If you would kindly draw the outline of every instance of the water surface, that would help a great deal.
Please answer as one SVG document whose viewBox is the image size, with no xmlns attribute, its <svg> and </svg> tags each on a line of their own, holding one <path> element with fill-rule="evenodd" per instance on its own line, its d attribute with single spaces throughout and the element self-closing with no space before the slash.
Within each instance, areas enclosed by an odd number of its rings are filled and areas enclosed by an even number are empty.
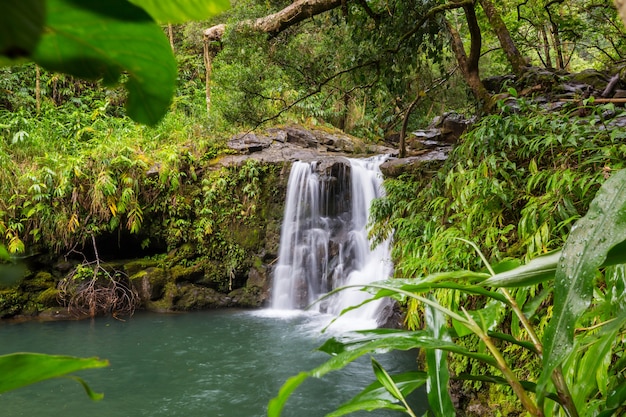
<svg viewBox="0 0 626 417">
<path fill-rule="evenodd" d="M 265 417 L 267 403 L 278 391 L 287 378 L 319 365 L 329 357 L 325 353 L 314 351 L 328 336 L 319 334 L 320 317 L 300 314 L 287 317 L 274 317 L 247 311 L 222 310 L 173 315 L 141 313 L 124 322 L 109 318 L 72 322 L 30 322 L 15 324 L 0 324 L 0 354 L 22 351 L 75 355 L 83 357 L 96 356 L 108 359 L 112 365 L 108 368 L 78 372 L 96 392 L 104 392 L 106 398 L 99 402 L 91 402 L 77 382 L 67 379 L 55 379 L 0 395 L 0 416 L 85 417 L 136 417 L 140 416 L 197 417 Z M 323 379 L 307 381 L 292 395 L 283 413 L 283 417 L 321 417 L 350 398 L 374 379 L 368 357 L 342 371 L 332 373 Z M 414 368 L 415 353 L 376 356 L 391 373 Z M 372 417 L 403 416 L 400 412 L 379 411 L 351 415 Z M 424 410 L 422 393 L 412 398 L 416 413 L 421 416 Z"/>
</svg>

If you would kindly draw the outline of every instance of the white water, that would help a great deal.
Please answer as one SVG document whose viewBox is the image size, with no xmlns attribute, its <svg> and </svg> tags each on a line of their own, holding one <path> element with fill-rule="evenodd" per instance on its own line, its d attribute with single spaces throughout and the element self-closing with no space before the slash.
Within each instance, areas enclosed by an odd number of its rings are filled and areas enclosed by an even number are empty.
<svg viewBox="0 0 626 417">
<path fill-rule="evenodd" d="M 285 212 L 282 228 L 278 263 L 275 269 L 272 293 L 272 309 L 287 310 L 306 308 L 332 289 L 348 285 L 361 285 L 388 278 L 392 272 L 390 257 L 389 242 L 383 242 L 372 250 L 367 235 L 367 225 L 372 199 L 383 196 L 382 177 L 379 167 L 387 157 L 378 156 L 367 159 L 349 159 L 349 168 L 340 169 L 334 168 L 331 175 L 318 172 L 318 163 L 297 162 L 293 164 L 288 184 Z M 386 319 L 384 311 L 391 301 L 378 299 L 350 312 L 335 321 L 332 327 L 349 330 L 376 327 Z M 321 313 L 327 313 L 337 317 L 344 308 L 356 305 L 369 298 L 368 294 L 357 289 L 349 289 L 310 307 Z"/>
</svg>

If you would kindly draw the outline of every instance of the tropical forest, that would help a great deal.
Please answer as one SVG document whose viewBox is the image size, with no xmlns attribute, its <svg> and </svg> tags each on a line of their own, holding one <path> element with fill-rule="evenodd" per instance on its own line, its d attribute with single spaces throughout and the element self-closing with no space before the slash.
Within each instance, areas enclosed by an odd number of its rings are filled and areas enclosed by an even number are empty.
<svg viewBox="0 0 626 417">
<path fill-rule="evenodd" d="M 4 0 L 0 17 L 0 411 L 3 416 L 183 417 L 458 416 L 606 417 L 626 415 L 626 4 L 621 0 L 84 0 Z"/>
</svg>

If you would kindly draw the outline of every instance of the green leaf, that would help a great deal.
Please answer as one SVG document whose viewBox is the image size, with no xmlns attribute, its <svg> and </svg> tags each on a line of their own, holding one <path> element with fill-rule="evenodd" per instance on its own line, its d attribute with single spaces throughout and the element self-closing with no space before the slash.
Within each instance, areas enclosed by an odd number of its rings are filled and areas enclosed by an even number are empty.
<svg viewBox="0 0 626 417">
<path fill-rule="evenodd" d="M 8 251 L 4 245 L 0 244 L 0 261 L 9 261 L 11 257 Z"/>
<path fill-rule="evenodd" d="M 161 29 L 144 10 L 124 0 L 49 0 L 44 33 L 32 57 L 35 62 L 50 70 L 63 72 L 86 79 L 103 79 L 108 83 L 117 82 L 123 72 L 128 74 L 126 85 L 128 91 L 127 114 L 136 121 L 147 124 L 156 124 L 168 110 L 174 90 L 177 76 L 176 63 L 168 41 Z"/>
<path fill-rule="evenodd" d="M 87 395 L 94 401 L 99 401 L 103 399 L 105 394 L 101 393 L 97 393 L 93 391 L 85 381 L 81 378 L 74 376 L 68 376 L 68 378 L 72 379 L 78 382 L 84 389 Z"/>
<path fill-rule="evenodd" d="M 22 57 L 28 57 L 36 47 L 42 33 L 45 19 L 45 4 L 44 0 L 4 0 L 2 13 L 0 16 L 0 56 L 0 65 L 11 65 L 11 60 Z"/>
<path fill-rule="evenodd" d="M 626 240 L 626 170 L 620 170 L 612 175 L 603 185 L 592 202 L 586 215 L 575 224 L 567 240 L 557 267 L 555 279 L 553 316 L 548 324 L 544 337 L 544 348 L 543 369 L 538 384 L 540 394 L 543 392 L 553 372 L 573 349 L 575 324 L 590 303 L 593 289 L 593 282 L 598 269 L 605 261 L 610 249 Z"/>
<path fill-rule="evenodd" d="M 132 3 L 143 8 L 157 21 L 161 23 L 181 23 L 193 20 L 203 20 L 216 15 L 226 10 L 230 7 L 230 0 L 170 0 L 166 1 L 160 0 L 128 0 Z"/>
<path fill-rule="evenodd" d="M 278 394 L 276 398 L 271 399 L 268 405 L 268 417 L 279 417 L 284 406 L 289 397 L 298 386 L 305 380 L 310 376 L 310 372 L 302 372 L 297 375 L 290 378 L 286 381 L 280 389 Z"/>
<path fill-rule="evenodd" d="M 495 287 L 519 287 L 528 286 L 543 282 L 554 278 L 558 263 L 562 255 L 562 251 L 558 251 L 543 255 L 535 258 L 526 264 L 518 267 L 514 269 L 499 273 L 481 282 L 481 285 Z M 619 264 L 626 263 L 626 240 L 617 244 L 609 250 L 604 261 L 600 266 L 604 267 Z"/>
<path fill-rule="evenodd" d="M 427 391 L 427 395 L 430 407 L 436 416 L 441 417 L 446 417 L 455 415 L 454 408 L 448 389 L 448 385 L 450 376 L 447 366 L 447 359 L 442 350 L 434 349 L 428 349 L 426 352 L 426 359 L 428 368 Z M 432 334 L 434 338 L 444 341 L 449 341 L 450 339 L 447 333 L 446 322 L 445 316 L 439 311 L 428 305 L 426 305 L 425 312 L 426 326 Z"/>
<path fill-rule="evenodd" d="M 372 411 L 382 409 L 387 409 L 401 411 L 405 411 L 405 408 L 400 405 L 388 400 L 378 399 L 373 400 L 351 401 L 341 406 L 334 411 L 326 415 L 326 417 L 338 417 L 359 411 Z"/>
<path fill-rule="evenodd" d="M 372 356 L 371 360 L 374 373 L 377 379 L 381 384 L 395 399 L 399 400 L 403 400 L 404 398 L 398 387 L 397 387 L 389 374 L 384 369 Z"/>
<path fill-rule="evenodd" d="M 49 355 L 36 353 L 15 353 L 0 356 L 0 393 L 18 388 L 48 379 L 63 376 L 80 370 L 105 367 L 109 365 L 108 361 L 95 358 L 80 358 L 68 356 Z M 84 381 L 80 380 L 79 381 L 93 400 L 101 398 L 101 394 L 97 394 L 92 392 Z"/>
<path fill-rule="evenodd" d="M 626 381 L 624 381 L 621 383 L 609 393 L 606 402 L 607 408 L 616 409 L 621 406 L 626 402 Z"/>
<path fill-rule="evenodd" d="M 358 411 L 371 411 L 379 409 L 389 409 L 403 411 L 404 407 L 398 405 L 396 400 L 381 383 L 379 380 L 367 386 L 363 391 L 325 417 L 337 417 Z M 416 371 L 391 376 L 393 383 L 397 386 L 403 396 L 406 397 L 421 386 L 426 382 L 426 373 Z"/>
</svg>

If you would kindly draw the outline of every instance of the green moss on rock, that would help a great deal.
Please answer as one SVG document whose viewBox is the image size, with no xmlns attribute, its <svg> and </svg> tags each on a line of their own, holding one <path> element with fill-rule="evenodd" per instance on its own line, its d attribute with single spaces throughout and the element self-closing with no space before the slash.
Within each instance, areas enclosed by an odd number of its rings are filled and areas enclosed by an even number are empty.
<svg viewBox="0 0 626 417">
<path fill-rule="evenodd" d="M 58 295 L 59 293 L 58 289 L 54 287 L 51 287 L 38 294 L 35 300 L 37 303 L 44 307 L 56 307 L 60 306 L 58 299 Z"/>
</svg>

